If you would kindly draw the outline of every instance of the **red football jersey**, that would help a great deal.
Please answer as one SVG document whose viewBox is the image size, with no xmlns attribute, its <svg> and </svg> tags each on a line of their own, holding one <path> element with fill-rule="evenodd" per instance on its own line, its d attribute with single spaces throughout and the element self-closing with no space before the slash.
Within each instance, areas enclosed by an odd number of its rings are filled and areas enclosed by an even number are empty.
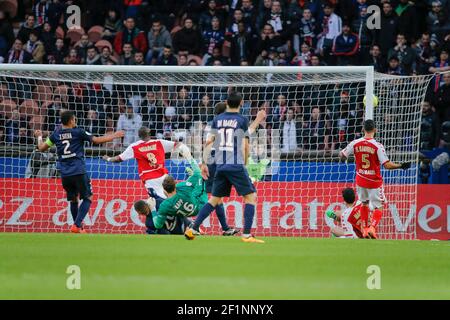
<svg viewBox="0 0 450 320">
<path fill-rule="evenodd" d="M 341 151 L 343 155 L 347 157 L 353 153 L 355 157 L 356 167 L 356 185 L 364 188 L 373 189 L 381 187 L 382 183 L 382 179 L 380 167 L 389 161 L 384 148 L 382 144 L 378 143 L 375 139 L 360 138 L 353 141 L 344 149 Z"/>
<path fill-rule="evenodd" d="M 140 140 L 128 146 L 126 150 L 121 154 L 119 156 L 123 161 L 135 158 L 138 165 L 138 170 L 139 176 L 143 182 L 160 177 L 168 173 L 167 169 L 165 167 L 165 153 L 171 152 L 175 147 L 176 143 L 171 141 L 163 140 L 152 140 L 146 141 Z"/>
</svg>

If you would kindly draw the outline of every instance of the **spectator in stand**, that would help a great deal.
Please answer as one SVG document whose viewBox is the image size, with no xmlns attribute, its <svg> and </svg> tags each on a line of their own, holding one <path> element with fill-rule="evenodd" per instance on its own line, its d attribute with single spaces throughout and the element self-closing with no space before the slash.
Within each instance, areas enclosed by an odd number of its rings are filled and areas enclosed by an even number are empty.
<svg viewBox="0 0 450 320">
<path fill-rule="evenodd" d="M 311 47 L 311 46 L 315 47 L 317 42 L 316 35 L 316 31 L 317 27 L 316 20 L 313 16 L 311 10 L 307 8 L 303 11 L 301 19 L 296 23 L 294 25 L 294 49 L 297 54 L 300 50 L 300 46 L 304 43 Z"/>
<path fill-rule="evenodd" d="M 124 30 L 117 33 L 114 39 L 114 49 L 117 54 L 121 55 L 122 53 L 123 47 L 125 43 L 129 43 L 132 45 L 132 49 L 142 52 L 147 52 L 148 47 L 147 44 L 147 40 L 143 31 L 140 30 L 136 27 L 134 18 L 128 17 L 124 22 Z"/>
<path fill-rule="evenodd" d="M 253 4 L 252 0 L 242 0 L 240 10 L 242 11 L 243 17 L 243 22 L 247 25 L 254 27 L 256 26 L 257 16 L 257 9 Z"/>
<path fill-rule="evenodd" d="M 34 145 L 34 140 L 32 136 L 30 135 L 30 131 L 26 121 L 21 121 L 20 124 L 19 130 L 18 143 L 21 145 L 27 146 L 28 145 Z"/>
<path fill-rule="evenodd" d="M 101 49 L 101 54 L 100 61 L 102 65 L 106 65 L 117 64 L 117 62 L 115 58 L 112 54 L 110 48 L 107 46 L 106 46 Z"/>
<path fill-rule="evenodd" d="M 93 43 L 89 41 L 89 38 L 87 34 L 83 34 L 80 39 L 79 44 L 77 47 L 78 55 L 84 65 L 86 62 L 88 48 L 92 47 L 93 45 Z"/>
<path fill-rule="evenodd" d="M 173 49 L 169 46 L 165 46 L 163 50 L 163 54 L 157 59 L 156 65 L 171 65 L 175 66 L 179 64 L 178 63 L 177 58 L 173 55 L 172 50 Z"/>
<path fill-rule="evenodd" d="M 387 56 L 388 52 L 394 45 L 396 40 L 396 36 L 398 32 L 398 16 L 393 10 L 391 3 L 386 0 L 383 4 L 380 25 L 380 29 L 377 30 L 376 35 L 376 39 L 375 43 L 379 45 L 382 55 L 383 56 Z"/>
<path fill-rule="evenodd" d="M 111 7 L 108 11 L 108 15 L 105 19 L 104 25 L 104 29 L 103 33 L 102 38 L 112 43 L 113 42 L 116 35 L 120 30 L 122 26 L 122 23 L 118 14 L 116 10 L 112 8 Z"/>
<path fill-rule="evenodd" d="M 133 49 L 133 47 L 131 43 L 124 43 L 121 51 L 122 53 L 119 58 L 119 60 L 118 64 L 121 65 L 130 65 L 134 64 Z"/>
<path fill-rule="evenodd" d="M 174 53 L 179 54 L 190 54 L 197 55 L 201 54 L 202 48 L 202 44 L 203 44 L 201 35 L 199 31 L 195 29 L 192 18 L 187 17 L 184 22 L 184 27 L 173 35 L 173 47 Z"/>
<path fill-rule="evenodd" d="M 265 18 L 271 13 L 272 9 L 272 0 L 264 0 L 259 2 L 259 6 L 258 10 L 259 14 L 257 18 L 257 24 L 256 26 L 258 30 L 262 29 L 266 22 Z"/>
<path fill-rule="evenodd" d="M 61 112 L 64 108 L 65 107 L 62 102 L 61 98 L 62 97 L 58 95 L 54 95 L 53 98 L 52 102 L 47 107 L 46 120 L 45 118 L 44 126 L 43 130 L 50 132 L 50 133 L 54 131 L 56 127 L 60 124 L 60 118 L 59 116 Z"/>
<path fill-rule="evenodd" d="M 300 53 L 295 56 L 291 61 L 291 65 L 306 66 L 310 66 L 311 64 L 311 60 L 312 56 L 311 49 L 308 44 L 305 41 L 301 46 Z"/>
<path fill-rule="evenodd" d="M 214 47 L 212 51 L 212 55 L 207 58 L 205 62 L 205 65 L 210 66 L 211 64 L 212 66 L 214 61 L 219 60 L 222 66 L 223 65 L 228 65 L 227 60 L 222 54 L 222 52 L 221 47 Z"/>
<path fill-rule="evenodd" d="M 181 66 L 187 66 L 189 65 L 188 56 L 186 55 L 179 55 L 178 58 L 178 65 Z"/>
<path fill-rule="evenodd" d="M 269 51 L 263 50 L 261 53 L 256 59 L 255 64 L 255 66 L 277 66 L 278 64 L 278 54 L 274 47 L 268 50 Z"/>
<path fill-rule="evenodd" d="M 13 27 L 10 21 L 7 17 L 5 12 L 1 10 L 0 11 L 0 63 L 3 61 L 1 60 L 12 46 L 15 38 L 14 33 Z"/>
<path fill-rule="evenodd" d="M 283 40 L 279 34 L 275 34 L 272 25 L 268 24 L 264 25 L 264 26 L 260 35 L 260 38 L 257 45 L 257 53 L 261 53 L 263 50 L 267 51 L 272 48 L 273 48 L 277 49 L 285 44 Z"/>
<path fill-rule="evenodd" d="M 140 113 L 142 117 L 143 124 L 149 128 L 154 131 L 153 135 L 155 135 L 155 132 L 163 130 L 162 129 L 163 115 L 164 110 L 161 106 L 157 104 L 156 96 L 154 92 L 149 90 L 146 94 L 145 98 L 141 102 L 141 106 Z"/>
<path fill-rule="evenodd" d="M 399 60 L 397 57 L 398 56 L 392 56 L 389 60 L 387 69 L 386 73 L 392 75 L 405 75 L 405 73 L 401 67 Z"/>
<path fill-rule="evenodd" d="M 176 108 L 176 112 L 178 116 L 178 120 L 179 124 L 178 128 L 183 129 L 189 129 L 192 125 L 194 111 L 193 100 L 190 96 L 189 91 L 185 88 L 181 88 L 177 95 L 176 102 L 177 100 Z"/>
<path fill-rule="evenodd" d="M 436 114 L 439 124 L 450 120 L 450 73 L 447 72 L 442 75 L 443 83 L 438 89 L 434 96 L 433 104 L 436 110 Z"/>
<path fill-rule="evenodd" d="M 273 0 L 270 13 L 264 17 L 264 23 L 269 24 L 273 27 L 275 35 L 280 35 L 284 42 L 290 38 L 290 22 L 287 17 L 284 13 L 282 9 L 281 2 L 277 0 Z"/>
<path fill-rule="evenodd" d="M 142 117 L 138 114 L 134 113 L 132 104 L 128 104 L 126 107 L 125 113 L 121 114 L 118 119 L 117 124 L 117 131 L 121 131 L 121 130 L 125 131 L 125 135 L 122 143 L 123 147 L 128 147 L 132 143 L 138 140 L 138 132 L 142 125 Z"/>
<path fill-rule="evenodd" d="M 381 51 L 379 46 L 374 44 L 371 48 L 369 53 L 370 57 L 369 62 L 366 64 L 373 66 L 375 71 L 378 72 L 385 72 L 386 68 L 386 64 L 385 61 L 381 55 Z"/>
<path fill-rule="evenodd" d="M 411 75 L 415 71 L 416 53 L 412 48 L 407 45 L 407 41 L 405 35 L 398 33 L 396 41 L 397 45 L 389 50 L 388 55 L 388 59 L 393 57 L 397 57 L 403 70 L 407 75 Z"/>
<path fill-rule="evenodd" d="M 291 153 L 297 151 L 298 147 L 297 137 L 299 136 L 300 129 L 295 118 L 294 109 L 290 108 L 287 111 L 285 120 L 282 120 L 282 146 L 281 151 L 285 153 Z"/>
<path fill-rule="evenodd" d="M 100 56 L 96 47 L 94 46 L 89 46 L 87 50 L 87 55 L 85 63 L 87 65 L 101 65 L 101 61 Z"/>
<path fill-rule="evenodd" d="M 442 1 L 432 1 L 432 10 L 428 14 L 426 18 L 427 25 L 428 29 L 431 33 L 440 34 L 444 34 L 448 33 L 450 28 L 449 23 L 448 9 L 443 8 Z"/>
<path fill-rule="evenodd" d="M 72 48 L 73 49 L 70 49 L 68 56 L 67 55 L 64 59 L 64 63 L 67 64 L 81 64 L 81 60 L 80 57 L 79 57 L 76 49 Z"/>
<path fill-rule="evenodd" d="M 52 52 L 56 39 L 56 37 L 54 33 L 50 24 L 48 23 L 44 23 L 42 31 L 40 34 L 40 39 L 44 45 L 44 49 L 47 54 Z M 48 61 L 46 57 L 44 57 L 44 61 Z"/>
<path fill-rule="evenodd" d="M 431 46 L 430 35 L 427 33 L 423 33 L 421 38 L 416 45 L 414 49 L 416 53 L 416 70 L 417 74 L 421 75 L 423 74 L 427 74 L 430 67 L 435 61 L 436 57 L 436 52 Z"/>
<path fill-rule="evenodd" d="M 272 106 L 270 114 L 268 115 L 267 122 L 271 124 L 273 129 L 277 129 L 280 127 L 280 123 L 284 122 L 285 121 L 288 108 L 287 100 L 285 95 L 278 95 L 276 103 Z"/>
<path fill-rule="evenodd" d="M 350 25 L 347 23 L 343 23 L 342 33 L 335 38 L 332 51 L 335 56 L 337 56 L 337 64 L 340 66 L 345 66 L 354 64 L 357 60 L 357 56 L 359 47 L 359 40 L 356 34 L 351 32 Z"/>
<path fill-rule="evenodd" d="M 337 36 L 341 34 L 342 30 L 342 20 L 339 16 L 334 13 L 334 7 L 327 3 L 324 7 L 324 16 L 322 22 L 322 31 L 317 38 L 319 38 L 318 47 L 321 55 L 328 64 L 334 61 L 331 59 L 330 55 L 333 45 L 334 40 Z"/>
<path fill-rule="evenodd" d="M 367 13 L 367 5 L 362 5 L 359 10 L 359 14 L 357 18 L 353 20 L 352 27 L 352 31 L 357 34 L 359 41 L 359 49 L 358 47 L 359 54 L 359 58 L 357 62 L 362 65 L 366 65 L 370 59 L 370 50 L 374 40 L 374 35 L 375 37 L 374 31 L 369 29 L 367 25 L 368 14 Z"/>
<path fill-rule="evenodd" d="M 303 144 L 305 148 L 310 150 L 314 149 L 317 150 L 328 149 L 328 144 L 329 136 L 325 134 L 327 133 L 326 122 L 322 116 L 319 107 L 313 107 L 311 110 L 311 114 L 308 121 L 305 121 L 303 124 L 302 136 Z"/>
<path fill-rule="evenodd" d="M 217 4 L 215 0 L 209 0 L 207 3 L 207 9 L 200 14 L 199 23 L 199 28 L 202 33 L 203 33 L 209 29 L 212 23 L 212 20 L 215 18 L 219 19 L 219 23 L 224 20 L 223 19 L 222 10 L 218 9 L 217 8 Z"/>
<path fill-rule="evenodd" d="M 449 55 L 447 51 L 442 49 L 439 55 L 439 60 L 435 61 L 433 65 L 429 68 L 429 72 L 432 73 L 436 73 L 450 71 L 449 59 Z M 436 74 L 431 84 L 433 87 L 433 91 L 436 92 L 438 91 L 440 86 L 442 86 L 444 82 L 444 78 L 439 74 Z"/>
<path fill-rule="evenodd" d="M 149 49 L 146 56 L 146 60 L 147 64 L 154 64 L 158 58 L 162 55 L 164 46 L 172 46 L 172 39 L 170 33 L 158 18 L 152 22 L 151 30 L 148 33 L 148 43 Z"/>
<path fill-rule="evenodd" d="M 97 136 L 104 135 L 105 133 L 105 127 L 106 123 L 104 118 L 102 119 L 100 118 L 98 112 L 95 110 L 91 109 L 87 111 L 86 120 L 83 121 L 83 125 L 84 129 L 85 130 L 93 135 Z"/>
<path fill-rule="evenodd" d="M 211 102 L 210 96 L 206 94 L 204 95 L 203 95 L 196 109 L 197 113 L 195 117 L 195 120 L 203 123 L 207 123 L 211 121 L 214 117 L 214 109 Z"/>
<path fill-rule="evenodd" d="M 222 47 L 225 39 L 224 34 L 220 29 L 220 22 L 218 17 L 213 17 L 211 20 L 211 26 L 206 29 L 202 34 L 204 47 L 203 52 L 205 52 L 204 59 L 208 59 L 213 53 L 213 49 L 217 47 Z"/>
<path fill-rule="evenodd" d="M 12 111 L 11 116 L 10 118 L 6 120 L 5 127 L 5 142 L 8 144 L 13 144 L 18 143 L 19 139 L 19 129 L 21 125 L 20 122 L 21 122 L 20 115 L 19 111 L 16 109 Z"/>
<path fill-rule="evenodd" d="M 28 41 L 30 33 L 35 30 L 39 33 L 40 29 L 40 27 L 36 25 L 35 21 L 35 17 L 32 15 L 28 15 L 25 22 L 20 29 L 17 35 L 17 39 L 18 38 L 24 43 Z"/>
<path fill-rule="evenodd" d="M 141 52 L 135 52 L 133 58 L 133 60 L 132 65 L 136 65 L 141 66 L 145 65 L 145 63 L 144 54 Z"/>
<path fill-rule="evenodd" d="M 5 58 L 5 62 L 7 63 L 14 64 L 26 64 L 31 62 L 32 58 L 31 53 L 30 55 L 27 51 L 23 49 L 23 45 L 22 41 L 18 38 L 14 41 L 13 47 L 10 49 Z"/>
<path fill-rule="evenodd" d="M 238 9 L 233 12 L 233 16 L 230 21 L 229 20 L 228 26 L 226 29 L 226 33 L 227 39 L 231 39 L 232 36 L 238 34 L 239 32 L 239 28 L 238 26 L 240 22 L 244 23 L 245 29 L 247 33 L 252 34 L 253 30 L 251 25 L 245 22 L 243 13 L 241 9 Z"/>
<path fill-rule="evenodd" d="M 406 0 L 399 0 L 400 2 L 396 7 L 395 11 L 398 16 L 398 32 L 404 35 L 406 39 L 410 43 L 414 43 L 417 39 L 417 26 L 418 24 L 417 19 L 416 8 L 413 2 Z"/>
<path fill-rule="evenodd" d="M 255 42 L 255 40 L 251 34 L 247 33 L 244 22 L 240 22 L 238 25 L 238 33 L 233 35 L 231 38 L 230 54 L 231 64 L 236 66 L 241 64 L 239 63 L 244 60 L 247 61 L 253 61 L 254 57 L 252 48 L 253 49 Z"/>
<path fill-rule="evenodd" d="M 439 133 L 438 129 L 440 125 L 435 113 L 432 109 L 430 102 L 424 101 L 422 104 L 422 119 L 421 123 L 420 146 L 420 150 L 431 150 L 438 145 L 439 141 Z"/>
<path fill-rule="evenodd" d="M 310 60 L 311 66 L 322 66 L 327 65 L 325 64 L 321 61 L 320 60 L 319 56 L 317 55 L 312 55 Z"/>
<path fill-rule="evenodd" d="M 25 45 L 24 48 L 32 57 L 31 63 L 35 63 L 42 64 L 44 60 L 45 53 L 45 49 L 43 44 L 38 38 L 39 35 L 37 31 L 33 30 L 30 34 L 29 39 Z"/>
</svg>

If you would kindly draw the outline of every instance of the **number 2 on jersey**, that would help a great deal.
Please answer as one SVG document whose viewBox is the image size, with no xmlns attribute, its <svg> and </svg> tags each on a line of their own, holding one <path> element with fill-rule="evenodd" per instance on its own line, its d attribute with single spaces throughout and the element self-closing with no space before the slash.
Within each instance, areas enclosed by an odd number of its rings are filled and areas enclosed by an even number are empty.
<svg viewBox="0 0 450 320">
<path fill-rule="evenodd" d="M 64 154 L 69 154 L 72 152 L 69 150 L 70 146 L 70 141 L 68 140 L 63 140 L 62 143 L 65 144 L 64 151 L 63 150 Z"/>
</svg>

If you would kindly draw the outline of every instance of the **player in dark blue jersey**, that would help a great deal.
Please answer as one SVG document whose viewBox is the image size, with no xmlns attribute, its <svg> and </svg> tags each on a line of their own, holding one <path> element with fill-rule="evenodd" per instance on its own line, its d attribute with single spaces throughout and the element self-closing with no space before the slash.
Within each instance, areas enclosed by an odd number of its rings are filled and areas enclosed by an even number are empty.
<svg viewBox="0 0 450 320">
<path fill-rule="evenodd" d="M 186 238 L 190 240 L 194 239 L 196 235 L 199 235 L 199 228 L 201 224 L 211 213 L 222 200 L 230 195 L 233 185 L 239 195 L 243 196 L 245 205 L 244 212 L 244 227 L 242 240 L 245 242 L 256 242 L 261 243 L 264 241 L 254 238 L 251 234 L 251 229 L 253 222 L 255 212 L 256 200 L 256 191 L 245 167 L 249 154 L 249 120 L 240 114 L 240 107 L 242 103 L 242 98 L 240 94 L 233 92 L 229 94 L 227 101 L 227 111 L 215 117 L 212 124 L 212 134 L 206 144 L 207 146 L 213 143 L 215 151 L 214 161 L 216 165 L 216 171 L 214 177 L 212 191 L 212 196 L 207 203 L 200 211 L 192 228 L 188 228 L 185 233 Z M 202 166 L 202 172 L 205 179 L 209 177 L 209 172 L 208 167 L 205 163 Z M 206 162 L 210 153 L 210 148 L 205 147 L 203 157 L 204 162 Z"/>
<path fill-rule="evenodd" d="M 96 137 L 76 126 L 76 117 L 72 111 L 64 110 L 61 114 L 61 126 L 54 131 L 44 142 L 42 137 L 42 133 L 39 129 L 34 133 L 38 140 L 38 147 L 39 151 L 43 152 L 47 150 L 52 146 L 56 146 L 58 158 L 57 167 L 60 172 L 62 180 L 62 185 L 67 194 L 67 200 L 70 201 L 70 208 L 74 223 L 71 228 L 71 232 L 76 233 L 85 233 L 82 224 L 83 220 L 88 212 L 91 204 L 92 191 L 89 177 L 86 172 L 84 148 L 84 143 L 100 144 L 105 143 L 124 136 L 124 132 L 120 131 L 100 137 Z M 81 205 L 78 207 L 78 197 L 82 200 Z"/>
</svg>

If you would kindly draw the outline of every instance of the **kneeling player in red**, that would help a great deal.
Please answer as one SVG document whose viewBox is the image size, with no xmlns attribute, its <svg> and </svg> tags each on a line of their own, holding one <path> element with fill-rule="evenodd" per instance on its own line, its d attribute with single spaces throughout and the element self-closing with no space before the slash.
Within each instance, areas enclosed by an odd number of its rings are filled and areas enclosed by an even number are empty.
<svg viewBox="0 0 450 320">
<path fill-rule="evenodd" d="M 343 200 L 344 198 L 345 209 L 341 211 L 336 211 L 330 210 L 326 211 L 326 215 L 336 221 L 340 222 L 340 226 L 336 226 L 331 228 L 331 232 L 335 237 L 344 238 L 363 238 L 361 228 L 361 215 L 360 210 L 362 205 L 360 201 L 355 201 L 355 191 L 351 188 L 347 188 L 342 191 Z"/>
</svg>

